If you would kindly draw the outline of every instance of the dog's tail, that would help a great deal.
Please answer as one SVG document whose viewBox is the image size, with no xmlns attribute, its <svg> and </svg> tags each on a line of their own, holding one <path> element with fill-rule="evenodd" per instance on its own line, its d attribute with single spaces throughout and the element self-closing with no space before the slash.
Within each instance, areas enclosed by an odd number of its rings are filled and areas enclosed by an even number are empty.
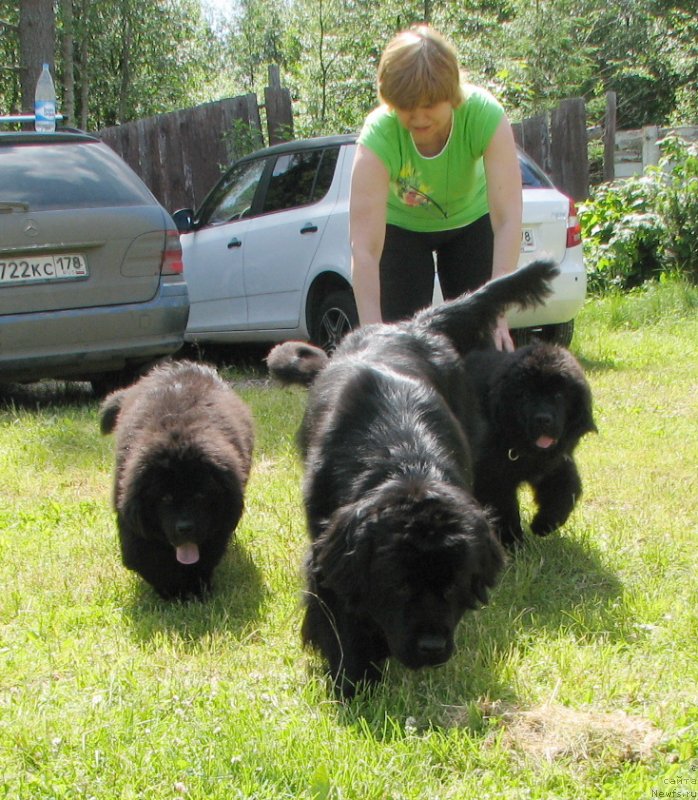
<svg viewBox="0 0 698 800">
<path fill-rule="evenodd" d="M 491 334 L 498 317 L 510 307 L 526 308 L 541 304 L 551 292 L 550 282 L 559 274 L 559 270 L 552 261 L 535 261 L 507 275 L 492 280 L 474 292 L 426 309 L 415 316 L 414 325 L 445 334 L 463 356 L 472 350 L 492 346 Z"/>
<path fill-rule="evenodd" d="M 275 346 L 270 352 L 266 359 L 268 368 L 272 377 L 283 385 L 299 384 L 305 386 L 310 386 L 317 375 L 328 363 L 329 357 L 322 349 L 304 342 L 288 341 Z"/>
<path fill-rule="evenodd" d="M 100 406 L 100 430 L 103 435 L 111 434 L 114 431 L 126 391 L 125 389 L 120 389 L 109 394 L 102 402 Z"/>
</svg>

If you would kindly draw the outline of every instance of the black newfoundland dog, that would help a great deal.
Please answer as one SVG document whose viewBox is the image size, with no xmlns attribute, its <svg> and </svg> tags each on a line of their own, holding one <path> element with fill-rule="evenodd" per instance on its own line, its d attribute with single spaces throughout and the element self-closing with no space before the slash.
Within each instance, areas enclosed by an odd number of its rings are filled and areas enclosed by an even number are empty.
<svg viewBox="0 0 698 800">
<path fill-rule="evenodd" d="M 253 427 L 249 409 L 230 386 L 210 367 L 184 361 L 157 367 L 130 387 L 111 393 L 101 405 L 101 429 L 104 434 L 116 431 L 116 464 L 113 500 L 117 517 L 123 565 L 139 573 L 165 599 L 197 597 L 210 588 L 212 573 L 222 557 L 243 511 L 243 496 L 250 469 L 253 446 Z"/>
<path fill-rule="evenodd" d="M 405 323 L 366 326 L 347 335 L 329 361 L 316 347 L 292 342 L 277 346 L 267 358 L 271 374 L 285 383 L 312 384 L 298 442 L 305 460 L 304 497 L 311 547 L 306 567 L 307 587 L 302 639 L 325 656 L 336 689 L 350 697 L 359 681 L 378 679 L 382 660 L 391 655 L 410 669 L 447 662 L 454 650 L 454 631 L 465 610 L 486 602 L 504 561 L 486 514 L 472 496 L 473 473 L 464 422 L 472 412 L 462 358 L 473 347 L 487 345 L 497 316 L 513 303 L 522 306 L 541 302 L 557 269 L 541 261 L 490 283 L 474 293 L 423 311 Z"/>
<path fill-rule="evenodd" d="M 479 403 L 482 427 L 471 436 L 475 459 L 474 495 L 480 503 L 492 509 L 500 541 L 508 546 L 519 542 L 523 536 L 516 489 L 523 483 L 531 484 L 538 509 L 529 526 L 534 533 L 543 536 L 555 530 L 566 521 L 582 492 L 582 483 L 572 454 L 582 436 L 596 430 L 592 414 L 592 399 L 589 385 L 577 360 L 565 349 L 550 344 L 535 343 L 508 353 L 491 350 L 470 353 L 465 360 L 467 374 Z"/>
</svg>

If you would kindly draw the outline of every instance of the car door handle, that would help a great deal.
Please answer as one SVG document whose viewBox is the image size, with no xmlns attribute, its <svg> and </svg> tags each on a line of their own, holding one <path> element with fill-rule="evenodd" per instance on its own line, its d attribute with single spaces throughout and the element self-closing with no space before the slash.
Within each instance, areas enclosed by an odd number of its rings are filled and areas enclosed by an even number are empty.
<svg viewBox="0 0 698 800">
<path fill-rule="evenodd" d="M 310 233 L 314 233 L 318 231 L 318 226 L 311 223 L 307 223 L 301 228 L 300 232 L 301 234 Z"/>
<path fill-rule="evenodd" d="M 236 248 L 241 246 L 242 244 L 241 240 L 236 237 L 234 237 L 228 242 L 227 247 L 229 249 Z"/>
</svg>

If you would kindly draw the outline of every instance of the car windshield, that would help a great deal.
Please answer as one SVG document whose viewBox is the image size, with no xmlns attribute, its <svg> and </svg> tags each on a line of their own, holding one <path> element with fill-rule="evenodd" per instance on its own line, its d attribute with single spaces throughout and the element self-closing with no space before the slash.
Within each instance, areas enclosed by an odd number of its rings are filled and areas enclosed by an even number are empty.
<svg viewBox="0 0 698 800">
<path fill-rule="evenodd" d="M 80 142 L 16 143 L 0 145 L 0 204 L 37 210 L 47 210 L 61 208 L 76 208 L 150 205 L 155 201 L 132 175 L 128 167 L 111 151 L 98 143 Z"/>
</svg>

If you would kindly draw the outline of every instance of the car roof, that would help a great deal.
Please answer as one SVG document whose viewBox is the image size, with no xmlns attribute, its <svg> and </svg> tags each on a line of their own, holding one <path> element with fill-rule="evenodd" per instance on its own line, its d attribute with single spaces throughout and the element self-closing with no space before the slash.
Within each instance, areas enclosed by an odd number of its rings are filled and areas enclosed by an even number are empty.
<svg viewBox="0 0 698 800">
<path fill-rule="evenodd" d="M 243 163 L 264 156 L 282 154 L 288 152 L 294 152 L 355 143 L 359 134 L 340 134 L 325 136 L 315 137 L 304 139 L 293 140 L 257 150 L 240 158 L 236 163 Z"/>
<path fill-rule="evenodd" d="M 29 143 L 49 143 L 74 141 L 83 142 L 101 142 L 101 139 L 93 135 L 77 130 L 71 129 L 69 130 L 58 130 L 54 132 L 20 131 L 0 131 L 0 143 L 14 144 Z"/>
</svg>

